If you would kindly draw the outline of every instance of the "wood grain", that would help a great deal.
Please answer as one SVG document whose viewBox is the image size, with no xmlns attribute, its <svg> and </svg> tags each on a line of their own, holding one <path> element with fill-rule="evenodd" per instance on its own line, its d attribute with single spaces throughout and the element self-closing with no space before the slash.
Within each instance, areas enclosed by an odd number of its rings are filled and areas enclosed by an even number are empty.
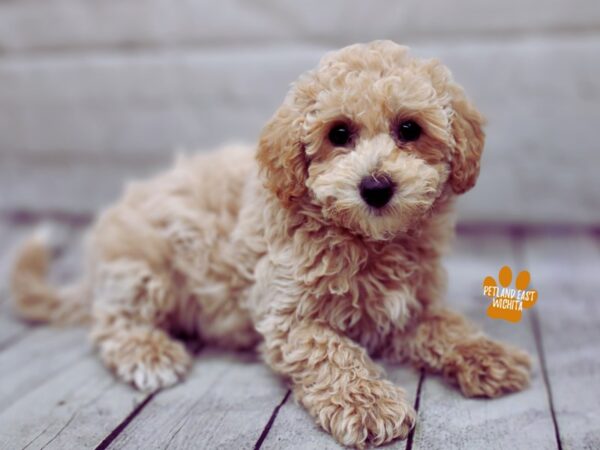
<svg viewBox="0 0 600 450">
<path fill-rule="evenodd" d="M 281 401 L 287 389 L 279 378 L 272 374 L 270 370 L 252 354 L 233 354 L 208 351 L 200 354 L 192 371 L 185 383 L 160 393 L 133 419 L 129 425 L 112 443 L 108 448 L 181 449 L 204 448 L 217 449 L 242 449 L 253 448 L 275 408 Z"/>
<path fill-rule="evenodd" d="M 544 355 L 560 439 L 564 449 L 583 448 L 587 449 L 600 448 L 600 352 L 597 347 L 600 340 L 600 305 L 598 301 L 600 265 L 600 247 L 597 237 L 577 233 L 565 236 L 550 233 L 543 235 L 530 237 L 524 241 L 524 255 L 526 266 L 531 272 L 533 285 L 541 295 L 535 307 L 537 314 L 536 319 Z"/>
<path fill-rule="evenodd" d="M 53 367 L 48 359 L 56 357 L 49 352 L 46 358 L 41 358 L 46 364 L 38 369 L 38 373 L 45 375 L 39 381 L 28 380 L 29 389 L 21 391 L 18 399 L 0 413 L 0 448 L 37 448 L 54 449 L 77 448 L 95 448 L 146 396 L 119 382 L 101 365 L 96 355 L 88 354 L 69 363 L 53 373 Z M 78 332 L 78 338 L 72 345 L 78 348 L 84 347 Z M 70 333 L 60 330 L 52 330 L 56 334 Z M 68 346 L 64 345 L 62 352 L 69 352 Z"/>
<path fill-rule="evenodd" d="M 427 376 L 421 390 L 419 421 L 415 432 L 413 449 L 449 448 L 472 449 L 489 448 L 496 449 L 515 448 L 519 449 L 538 448 L 552 448 L 556 446 L 546 391 L 537 356 L 535 340 L 531 325 L 527 317 L 515 324 L 488 318 L 485 313 L 490 301 L 482 295 L 482 281 L 488 274 L 496 278 L 500 268 L 507 263 L 516 270 L 516 263 L 513 240 L 507 236 L 483 233 L 459 239 L 455 250 L 448 260 L 449 277 L 448 302 L 453 308 L 465 314 L 485 331 L 488 335 L 526 350 L 533 356 L 534 364 L 531 386 L 524 391 L 497 399 L 467 399 L 454 387 L 434 376 Z M 525 316 L 531 311 L 524 311 Z"/>
<path fill-rule="evenodd" d="M 0 448 L 90 448 L 101 442 L 131 411 L 143 396 L 132 389 L 116 381 L 99 362 L 87 342 L 86 331 L 81 329 L 62 329 L 43 326 L 34 327 L 25 324 L 12 315 L 8 301 L 7 278 L 16 248 L 21 240 L 34 230 L 32 224 L 18 226 L 14 223 L 0 222 L 0 273 L 2 300 L 0 307 Z M 81 261 L 78 241 L 82 231 L 63 225 L 62 232 L 68 234 L 69 239 L 57 244 L 54 249 L 61 255 L 53 265 L 52 278 L 54 282 L 64 282 L 74 276 Z"/>
<path fill-rule="evenodd" d="M 57 330 L 49 327 L 39 327 L 0 353 L 0 411 L 4 410 L 28 392 L 42 384 L 52 377 L 57 376 L 69 366 L 78 362 L 92 350 L 86 343 L 86 334 L 84 330 L 74 329 Z"/>
</svg>

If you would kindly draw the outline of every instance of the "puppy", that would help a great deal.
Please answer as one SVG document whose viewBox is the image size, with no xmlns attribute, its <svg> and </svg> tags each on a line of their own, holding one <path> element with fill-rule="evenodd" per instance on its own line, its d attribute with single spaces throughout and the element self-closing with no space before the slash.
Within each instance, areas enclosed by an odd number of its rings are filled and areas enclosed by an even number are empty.
<svg viewBox="0 0 600 450">
<path fill-rule="evenodd" d="M 104 363 L 122 380 L 149 392 L 172 385 L 184 377 L 192 361 L 184 346 L 171 336 L 184 333 L 207 343 L 237 349 L 259 346 L 266 363 L 290 382 L 296 398 L 316 421 L 341 444 L 352 446 L 378 445 L 407 436 L 415 422 L 415 412 L 401 388 L 386 380 L 371 356 L 382 356 L 445 376 L 467 396 L 495 397 L 524 388 L 528 382 L 530 362 L 526 354 L 486 338 L 460 316 L 443 305 L 444 272 L 439 261 L 453 232 L 453 198 L 473 187 L 477 178 L 484 139 L 481 116 L 451 77 L 450 72 L 436 60 L 419 60 L 410 56 L 406 48 L 385 40 L 350 46 L 326 55 L 315 70 L 306 73 L 294 84 L 281 107 L 263 129 L 257 149 L 229 148 L 215 153 L 183 158 L 172 170 L 152 180 L 131 185 L 120 202 L 102 214 L 89 234 L 87 270 L 83 280 L 66 291 L 49 286 L 44 278 L 48 257 L 43 241 L 37 237 L 26 243 L 16 264 L 12 284 L 16 307 L 26 319 L 46 321 L 90 321 L 92 338 Z"/>
</svg>

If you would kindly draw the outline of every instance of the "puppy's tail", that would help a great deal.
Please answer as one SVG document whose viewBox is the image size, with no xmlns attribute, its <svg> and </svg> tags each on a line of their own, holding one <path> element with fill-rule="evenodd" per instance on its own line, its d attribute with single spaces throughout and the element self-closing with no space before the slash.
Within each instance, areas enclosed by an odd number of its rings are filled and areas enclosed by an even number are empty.
<svg viewBox="0 0 600 450">
<path fill-rule="evenodd" d="M 87 289 L 84 283 L 80 283 L 59 288 L 50 285 L 47 280 L 47 275 L 51 258 L 50 245 L 50 230 L 46 228 L 41 228 L 23 243 L 18 250 L 11 277 L 11 286 L 14 310 L 22 319 L 33 322 L 42 323 L 75 324 L 87 323 L 90 319 L 90 305 L 87 301 Z"/>
</svg>

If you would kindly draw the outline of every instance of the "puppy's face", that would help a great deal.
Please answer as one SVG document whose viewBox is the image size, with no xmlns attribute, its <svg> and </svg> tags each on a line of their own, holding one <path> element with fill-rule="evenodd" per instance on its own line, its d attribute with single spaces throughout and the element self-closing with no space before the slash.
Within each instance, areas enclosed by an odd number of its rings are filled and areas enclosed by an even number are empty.
<svg viewBox="0 0 600 450">
<path fill-rule="evenodd" d="M 439 197 L 448 192 L 461 193 L 472 187 L 478 174 L 479 160 L 483 145 L 482 119 L 475 109 L 467 102 L 461 89 L 451 81 L 449 72 L 436 61 L 423 61 L 410 58 L 406 49 L 391 42 L 378 41 L 370 44 L 351 46 L 326 56 L 316 70 L 304 75 L 295 85 L 283 105 L 263 131 L 257 157 L 266 176 L 266 185 L 277 194 L 286 207 L 299 202 L 308 202 L 319 207 L 324 217 L 354 232 L 378 240 L 390 238 L 415 226 L 429 213 Z"/>
</svg>

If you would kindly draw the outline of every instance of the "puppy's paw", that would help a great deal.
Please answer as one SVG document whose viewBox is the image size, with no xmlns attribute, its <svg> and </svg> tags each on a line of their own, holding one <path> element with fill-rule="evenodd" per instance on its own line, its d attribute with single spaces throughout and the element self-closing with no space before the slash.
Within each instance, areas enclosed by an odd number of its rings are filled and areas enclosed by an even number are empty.
<svg viewBox="0 0 600 450">
<path fill-rule="evenodd" d="M 317 413 L 322 426 L 333 435 L 336 440 L 344 445 L 363 449 L 369 444 L 377 446 L 387 443 L 396 439 L 405 439 L 416 422 L 416 414 L 412 405 L 406 400 L 404 391 L 400 388 L 385 380 L 363 380 L 334 395 L 327 406 Z"/>
<path fill-rule="evenodd" d="M 445 365 L 444 370 L 445 376 L 458 384 L 463 394 L 468 397 L 498 397 L 505 394 L 522 390 L 528 386 L 531 367 L 530 357 L 525 353 L 513 347 L 484 338 L 477 338 L 457 345 Z"/>
<path fill-rule="evenodd" d="M 142 391 L 147 392 L 154 392 L 162 388 L 170 387 L 180 381 L 188 371 L 191 365 L 191 357 L 182 344 L 172 339 L 164 333 L 158 330 L 142 336 L 135 336 L 125 341 L 111 356 L 108 362 L 114 369 L 118 377 Z"/>
</svg>

